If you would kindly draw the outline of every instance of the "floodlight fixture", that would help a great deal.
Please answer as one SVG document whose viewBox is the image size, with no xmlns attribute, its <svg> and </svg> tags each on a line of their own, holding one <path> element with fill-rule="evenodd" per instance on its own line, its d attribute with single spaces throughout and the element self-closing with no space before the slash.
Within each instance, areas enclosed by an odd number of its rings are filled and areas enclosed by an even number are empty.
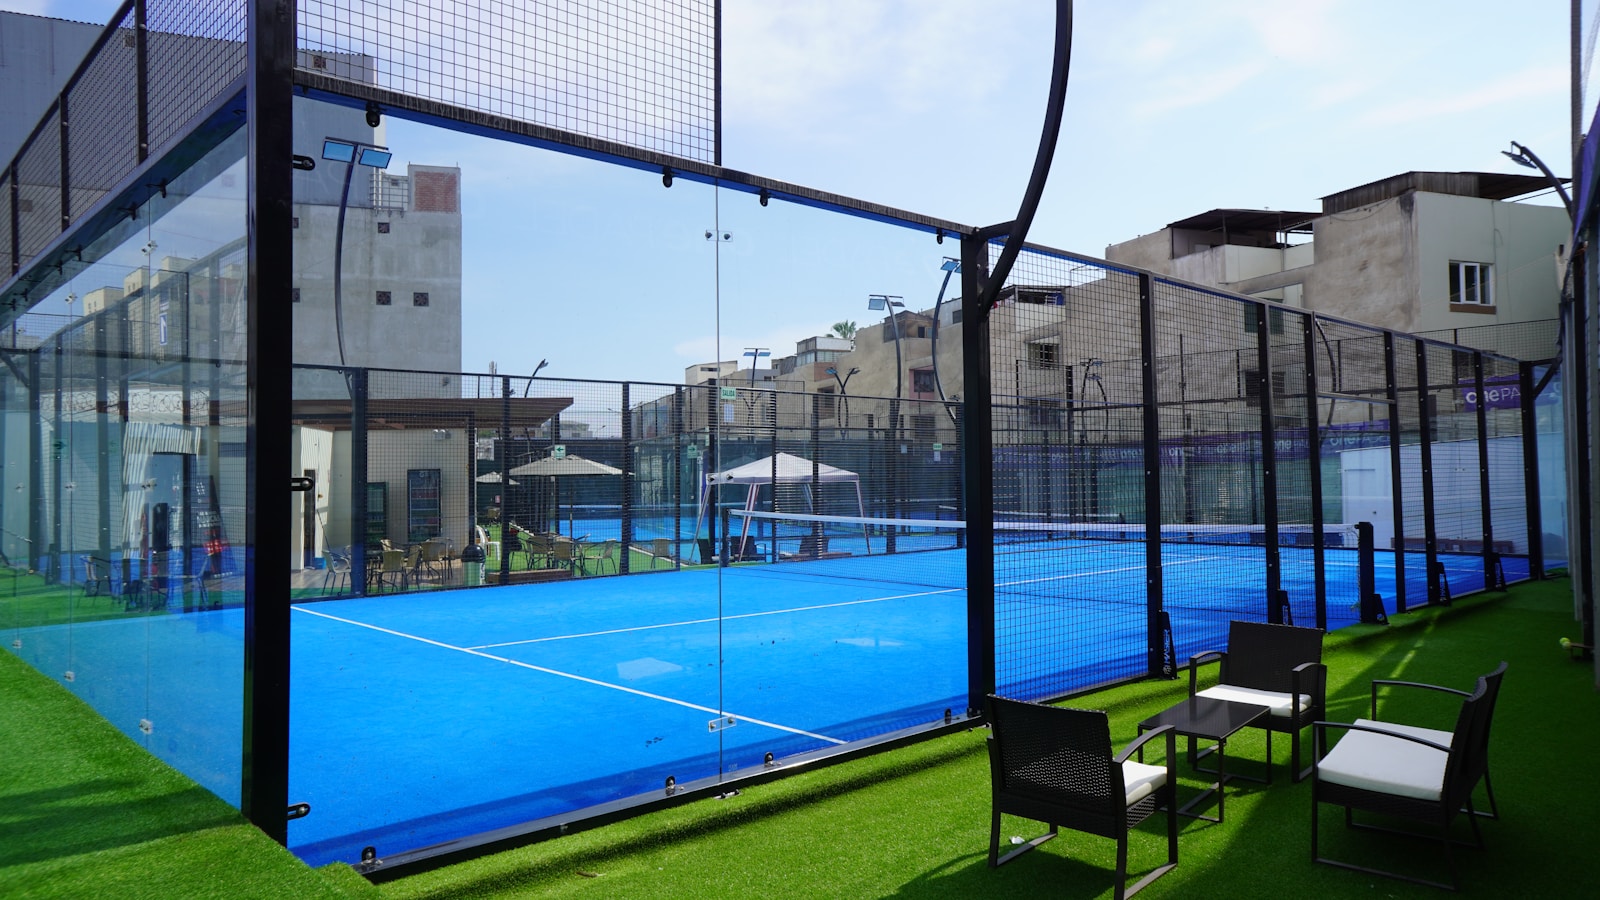
<svg viewBox="0 0 1600 900">
<path fill-rule="evenodd" d="M 1574 207 L 1570 196 L 1564 186 L 1563 180 L 1554 174 L 1532 150 L 1512 140 L 1510 151 L 1500 151 L 1518 165 L 1540 171 L 1548 179 L 1565 206 L 1570 218 L 1574 217 Z"/>
<path fill-rule="evenodd" d="M 888 309 L 896 355 L 896 389 L 895 396 L 896 402 L 901 397 L 903 386 L 903 371 L 902 356 L 897 316 L 894 311 L 896 307 L 904 307 L 902 295 L 871 294 L 868 299 L 868 307 L 871 311 Z"/>
<path fill-rule="evenodd" d="M 741 356 L 747 356 L 752 358 L 752 362 L 750 376 L 750 384 L 754 386 L 756 370 L 758 366 L 760 358 L 767 357 L 771 355 L 769 348 L 759 347 L 746 347 L 744 352 Z"/>
<path fill-rule="evenodd" d="M 961 265 L 958 259 L 949 257 L 945 257 L 943 262 L 940 267 L 942 271 L 954 273 L 958 273 L 961 269 Z"/>
</svg>

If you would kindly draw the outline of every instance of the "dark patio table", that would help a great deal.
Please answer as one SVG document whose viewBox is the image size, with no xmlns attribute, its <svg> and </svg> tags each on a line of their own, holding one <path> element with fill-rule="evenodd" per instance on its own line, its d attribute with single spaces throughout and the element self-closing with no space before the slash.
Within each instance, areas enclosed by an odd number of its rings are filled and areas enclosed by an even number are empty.
<svg viewBox="0 0 1600 900">
<path fill-rule="evenodd" d="M 1224 787 L 1227 781 L 1237 778 L 1271 784 L 1271 733 L 1267 731 L 1267 778 L 1261 779 L 1226 772 L 1225 751 L 1227 740 L 1235 733 L 1270 713 L 1266 706 L 1202 697 L 1189 697 L 1164 711 L 1139 723 L 1139 734 L 1166 725 L 1172 726 L 1177 734 L 1189 738 L 1189 753 L 1191 765 L 1198 771 L 1216 775 L 1217 780 L 1179 808 L 1178 813 L 1196 818 L 1222 823 L 1224 814 Z M 1191 812 L 1214 793 L 1217 798 L 1215 817 Z M 1214 749 L 1217 756 L 1217 767 L 1214 772 L 1198 768 L 1196 764 L 1199 756 L 1207 755 Z M 1195 747 L 1196 739 L 1213 741 L 1216 745 L 1197 755 Z"/>
</svg>

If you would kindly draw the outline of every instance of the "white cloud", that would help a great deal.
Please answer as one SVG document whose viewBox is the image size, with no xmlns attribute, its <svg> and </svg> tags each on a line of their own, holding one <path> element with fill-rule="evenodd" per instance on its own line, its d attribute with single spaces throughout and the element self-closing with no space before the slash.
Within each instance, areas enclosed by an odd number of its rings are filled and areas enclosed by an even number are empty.
<svg viewBox="0 0 1600 900">
<path fill-rule="evenodd" d="M 1537 65 L 1455 92 L 1411 96 L 1396 102 L 1377 107 L 1358 119 L 1359 124 L 1376 127 L 1404 124 L 1426 119 L 1458 116 L 1513 102 L 1565 93 L 1569 88 L 1569 73 L 1564 65 Z"/>
</svg>

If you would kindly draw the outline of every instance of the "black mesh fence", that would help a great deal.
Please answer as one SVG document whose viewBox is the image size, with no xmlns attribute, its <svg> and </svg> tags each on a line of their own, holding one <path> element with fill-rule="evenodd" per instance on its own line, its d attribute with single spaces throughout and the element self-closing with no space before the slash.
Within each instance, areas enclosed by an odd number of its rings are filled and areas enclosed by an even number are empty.
<svg viewBox="0 0 1600 900">
<path fill-rule="evenodd" d="M 582 136 L 701 162 L 716 162 L 718 4 L 710 1 L 634 3 L 617 0 L 456 3 L 437 0 L 419 3 L 396 0 L 304 0 L 297 5 L 300 67 L 311 75 L 384 89 L 395 94 L 539 125 Z"/>
<path fill-rule="evenodd" d="M 997 685 L 1034 697 L 1057 695 L 1111 679 L 1161 671 L 1198 650 L 1224 646 L 1229 620 L 1245 618 L 1332 629 L 1538 574 L 1544 561 L 1531 559 L 1529 510 L 1518 363 L 1505 357 L 1432 343 L 1271 303 L 1252 300 L 1032 249 L 1022 255 L 988 321 L 993 432 Z M 1046 536 L 1013 597 L 1005 590 L 1013 564 L 1002 550 L 1007 522 L 1060 530 Z"/>
</svg>

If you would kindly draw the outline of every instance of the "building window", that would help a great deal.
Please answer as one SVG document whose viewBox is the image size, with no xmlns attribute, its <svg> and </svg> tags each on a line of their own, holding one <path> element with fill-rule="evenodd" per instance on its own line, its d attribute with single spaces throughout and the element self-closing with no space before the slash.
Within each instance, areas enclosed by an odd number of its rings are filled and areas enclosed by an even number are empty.
<svg viewBox="0 0 1600 900">
<path fill-rule="evenodd" d="M 390 233 L 390 222 L 377 222 L 377 232 L 381 234 L 386 234 Z"/>
<path fill-rule="evenodd" d="M 1256 369 L 1245 369 L 1242 373 L 1242 395 L 1249 407 L 1257 407 L 1261 406 L 1260 383 L 1260 372 Z M 1271 388 L 1274 397 L 1283 397 L 1287 395 L 1287 373 L 1283 371 L 1273 371 L 1271 375 Z"/>
<path fill-rule="evenodd" d="M 1027 421 L 1029 425 L 1039 427 L 1060 427 L 1062 422 L 1062 403 L 1056 400 L 1027 398 L 1023 402 L 1027 415 Z"/>
<path fill-rule="evenodd" d="M 1268 325 L 1269 333 L 1273 335 L 1283 335 L 1285 330 L 1284 314 L 1281 309 L 1272 308 L 1268 310 Z M 1248 333 L 1256 332 L 1262 307 L 1255 304 L 1248 304 L 1245 308 L 1244 331 Z"/>
<path fill-rule="evenodd" d="M 292 229 L 298 229 L 300 226 L 300 220 L 298 216 L 291 217 L 291 225 Z"/>
<path fill-rule="evenodd" d="M 376 291 L 376 304 L 382 306 L 387 306 L 392 304 L 392 296 L 390 291 L 380 291 Z"/>
<path fill-rule="evenodd" d="M 963 310 L 959 308 L 955 308 L 952 312 L 950 320 L 952 324 L 960 324 L 962 321 Z"/>
<path fill-rule="evenodd" d="M 416 307 L 428 307 L 430 303 L 428 292 L 413 292 L 413 305 Z"/>
<path fill-rule="evenodd" d="M 1493 294 L 1493 278 L 1492 265 L 1482 263 L 1457 261 L 1450 264 L 1449 285 L 1451 306 L 1490 307 L 1494 305 Z"/>
<path fill-rule="evenodd" d="M 934 375 L 931 369 L 912 369 L 913 392 L 929 394 L 937 392 L 937 388 Z"/>
<path fill-rule="evenodd" d="M 1052 342 L 1035 342 L 1027 344 L 1028 362 L 1028 368 L 1041 370 L 1056 369 L 1060 367 L 1059 344 Z"/>
<path fill-rule="evenodd" d="M 831 386 L 817 387 L 817 414 L 819 418 L 829 419 L 836 417 L 836 404 L 835 389 Z"/>
<path fill-rule="evenodd" d="M 300 288 L 296 287 L 291 289 L 291 303 L 297 303 L 301 302 L 301 292 Z"/>
</svg>

